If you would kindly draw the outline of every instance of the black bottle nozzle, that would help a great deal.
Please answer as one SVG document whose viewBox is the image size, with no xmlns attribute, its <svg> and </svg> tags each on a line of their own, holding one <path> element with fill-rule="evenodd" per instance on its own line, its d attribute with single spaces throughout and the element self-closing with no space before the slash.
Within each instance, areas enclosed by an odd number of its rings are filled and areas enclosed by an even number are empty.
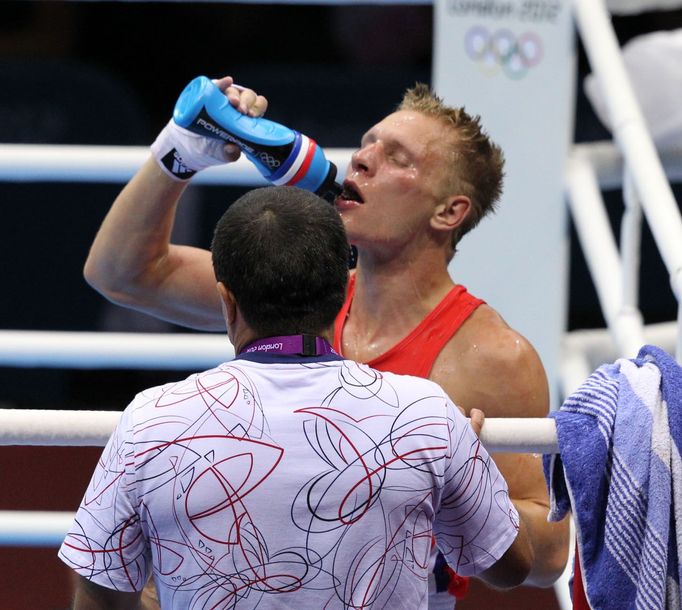
<svg viewBox="0 0 682 610">
<path fill-rule="evenodd" d="M 342 186 L 336 181 L 337 169 L 334 163 L 329 162 L 329 169 L 327 175 L 321 184 L 315 192 L 319 196 L 332 204 L 334 204 L 337 197 L 342 191 Z"/>
</svg>

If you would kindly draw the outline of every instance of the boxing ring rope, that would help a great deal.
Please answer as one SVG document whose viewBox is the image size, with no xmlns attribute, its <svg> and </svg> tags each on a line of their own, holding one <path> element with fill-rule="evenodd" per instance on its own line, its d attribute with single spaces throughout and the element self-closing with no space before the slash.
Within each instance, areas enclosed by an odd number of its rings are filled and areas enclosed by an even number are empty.
<svg viewBox="0 0 682 610">
<path fill-rule="evenodd" d="M 0 331 L 0 366 L 17 367 L 43 367 L 89 369 L 114 368 L 184 370 L 199 370 L 213 367 L 234 357 L 234 349 L 225 334 L 188 334 L 75 332 L 47 331 Z"/>
<path fill-rule="evenodd" d="M 148 147 L 134 146 L 36 145 L 12 144 L 0 144 L 0 181 L 11 182 L 64 182 L 127 183 L 150 155 Z M 262 186 L 268 184 L 252 163 L 242 157 L 235 163 L 207 168 L 193 177 L 192 184 L 213 185 Z M 325 148 L 325 156 L 336 165 L 342 178 L 353 151 L 349 148 Z"/>
<path fill-rule="evenodd" d="M 75 512 L 63 511 L 12 511 L 0 510 L 0 547 L 59 547 L 63 541 L 73 522 Z"/>
<path fill-rule="evenodd" d="M 0 446 L 12 445 L 47 446 L 104 446 L 120 417 L 120 412 L 100 411 L 76 411 L 0 409 Z M 481 434 L 481 440 L 490 451 L 551 453 L 557 451 L 555 423 L 550 418 L 508 419 L 487 419 Z M 0 511 L 0 546 L 60 546 L 73 520 L 74 512 L 44 511 Z"/>
<path fill-rule="evenodd" d="M 94 182 L 125 183 L 132 177 L 149 155 L 149 148 L 140 146 L 50 145 L 0 144 L 0 182 Z M 573 145 L 571 156 L 583 160 L 593 166 L 601 189 L 606 190 L 621 188 L 624 180 L 623 155 L 611 140 Z M 242 158 L 235 163 L 211 167 L 197 174 L 192 180 L 192 184 L 253 186 L 267 184 L 253 164 Z M 670 181 L 682 182 L 682 148 L 675 150 L 660 151 L 660 160 Z M 325 148 L 325 156 L 335 164 L 342 176 L 354 149 L 348 148 Z"/>
<path fill-rule="evenodd" d="M 42 367 L 87 369 L 116 368 L 182 370 L 196 370 L 212 367 L 234 357 L 234 348 L 224 334 L 191 333 L 175 334 L 40 331 L 16 331 L 0 330 L 0 366 L 20 368 L 27 367 L 33 368 Z M 577 378 L 583 381 L 595 367 L 605 361 L 619 357 L 606 330 L 600 329 L 575 331 L 565 334 L 563 340 L 563 352 L 570 352 L 573 360 L 577 351 L 583 355 L 588 372 Z M 649 324 L 643 327 L 643 343 L 652 343 L 670 352 L 674 349 L 675 322 Z M 575 388 L 575 383 L 568 383 L 570 387 Z"/>
<path fill-rule="evenodd" d="M 122 414 L 116 411 L 87 411 L 24 409 L 0 409 L 0 446 L 12 445 L 35 446 L 104 446 Z M 558 451 L 554 421 L 549 418 L 490 418 L 485 422 L 480 438 L 485 447 L 492 452 L 505 452 L 554 453 Z"/>
</svg>

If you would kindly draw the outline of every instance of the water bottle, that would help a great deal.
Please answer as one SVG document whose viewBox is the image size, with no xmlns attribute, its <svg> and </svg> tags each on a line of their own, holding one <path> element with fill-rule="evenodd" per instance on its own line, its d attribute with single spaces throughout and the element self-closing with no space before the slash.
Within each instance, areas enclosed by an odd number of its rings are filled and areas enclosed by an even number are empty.
<svg viewBox="0 0 682 610">
<path fill-rule="evenodd" d="M 219 139 L 237 145 L 268 181 L 276 185 L 293 185 L 313 192 L 332 203 L 341 191 L 341 186 L 336 181 L 337 167 L 327 160 L 322 150 L 315 141 L 301 133 L 265 118 L 255 118 L 242 114 L 232 106 L 222 91 L 208 77 L 200 76 L 191 81 L 179 96 L 174 109 L 173 120 L 180 126 L 200 135 Z"/>
</svg>

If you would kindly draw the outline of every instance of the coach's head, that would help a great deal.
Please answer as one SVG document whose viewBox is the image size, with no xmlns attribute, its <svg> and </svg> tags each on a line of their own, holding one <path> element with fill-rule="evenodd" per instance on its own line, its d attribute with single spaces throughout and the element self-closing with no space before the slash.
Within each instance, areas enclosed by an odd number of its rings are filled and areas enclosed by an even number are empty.
<svg viewBox="0 0 682 610">
<path fill-rule="evenodd" d="M 342 222 L 335 208 L 312 193 L 293 187 L 268 187 L 250 191 L 231 205 L 217 224 L 212 243 L 212 260 L 229 336 L 236 352 L 252 341 L 266 337 L 300 334 L 318 335 L 331 339 L 330 333 L 335 319 L 344 301 L 348 274 L 348 243 Z"/>
</svg>

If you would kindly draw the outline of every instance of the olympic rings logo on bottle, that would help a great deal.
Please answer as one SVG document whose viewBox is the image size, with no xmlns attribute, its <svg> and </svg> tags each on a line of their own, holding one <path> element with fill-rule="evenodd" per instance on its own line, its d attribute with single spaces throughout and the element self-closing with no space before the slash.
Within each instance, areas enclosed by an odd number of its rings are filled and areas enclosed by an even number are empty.
<svg viewBox="0 0 682 610">
<path fill-rule="evenodd" d="M 281 165 L 280 161 L 273 156 L 266 152 L 259 152 L 258 157 L 263 164 L 267 166 L 271 170 L 277 169 Z"/>
<path fill-rule="evenodd" d="M 507 29 L 500 29 L 493 32 L 482 26 L 474 26 L 466 33 L 464 42 L 466 52 L 470 59 L 476 61 L 482 71 L 489 76 L 494 76 L 500 72 L 514 80 L 519 80 L 526 76 L 529 70 L 541 62 L 544 53 L 542 40 L 539 35 L 533 32 L 525 32 L 517 37 L 513 32 Z"/>
</svg>

